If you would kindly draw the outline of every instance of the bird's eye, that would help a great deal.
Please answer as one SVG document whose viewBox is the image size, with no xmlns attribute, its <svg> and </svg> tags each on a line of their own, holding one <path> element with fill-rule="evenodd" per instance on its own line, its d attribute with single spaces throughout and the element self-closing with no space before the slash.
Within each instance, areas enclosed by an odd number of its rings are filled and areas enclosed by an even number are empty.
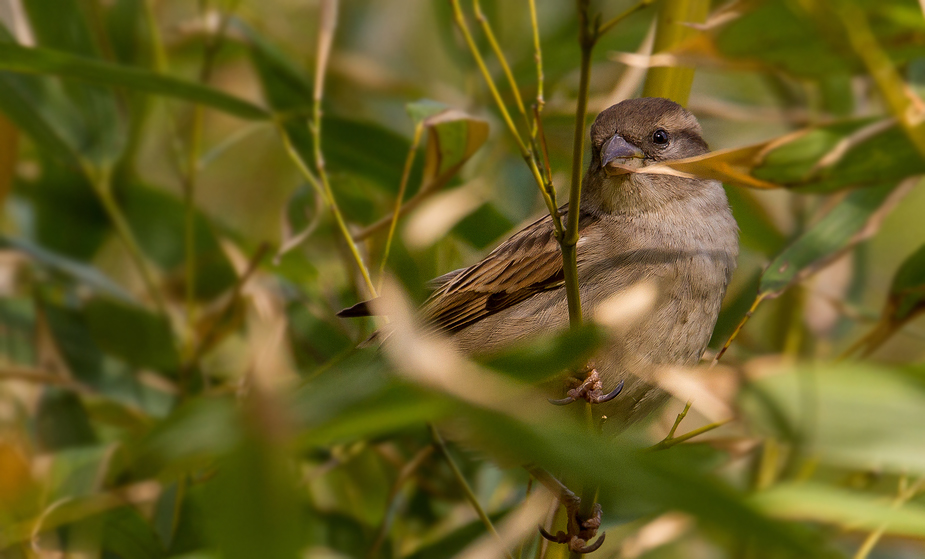
<svg viewBox="0 0 925 559">
<path fill-rule="evenodd" d="M 653 133 L 652 139 L 655 144 L 664 145 L 669 142 L 669 135 L 666 131 L 662 129 L 658 129 Z"/>
</svg>

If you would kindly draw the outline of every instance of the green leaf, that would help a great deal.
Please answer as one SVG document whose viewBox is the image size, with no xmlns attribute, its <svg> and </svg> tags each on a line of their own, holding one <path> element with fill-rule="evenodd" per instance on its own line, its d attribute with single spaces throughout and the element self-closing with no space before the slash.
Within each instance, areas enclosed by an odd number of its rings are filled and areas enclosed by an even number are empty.
<svg viewBox="0 0 925 559">
<path fill-rule="evenodd" d="M 107 552 L 124 559 L 159 559 L 167 556 L 152 527 L 134 507 L 121 507 L 105 513 L 102 540 L 102 548 Z"/>
<path fill-rule="evenodd" d="M 427 131 L 427 143 L 422 183 L 420 193 L 438 190 L 447 184 L 483 144 L 487 139 L 489 130 L 488 123 L 456 109 L 446 108 L 438 111 L 439 105 L 426 100 L 408 105 L 408 110 L 414 120 L 419 119 Z"/>
<path fill-rule="evenodd" d="M 464 217 L 452 228 L 452 232 L 476 248 L 485 249 L 497 242 L 502 236 L 511 231 L 515 224 L 496 208 L 494 204 L 487 203 L 479 206 L 476 210 Z"/>
<path fill-rule="evenodd" d="M 303 539 L 304 529 L 296 496 L 300 493 L 291 466 L 279 449 L 263 441 L 248 439 L 221 458 L 217 473 L 205 489 L 204 509 L 206 529 L 226 559 L 252 559 L 256 557 L 271 559 L 290 559 L 298 556 Z"/>
<path fill-rule="evenodd" d="M 89 82 L 93 84 L 128 88 L 132 90 L 194 102 L 247 120 L 264 120 L 270 118 L 270 114 L 262 108 L 218 90 L 187 81 L 132 67 L 123 66 L 49 49 L 24 47 L 12 44 L 0 44 L 0 70 L 30 74 L 46 74 Z"/>
<path fill-rule="evenodd" d="M 774 223 L 764 206 L 756 200 L 751 190 L 739 188 L 726 188 L 726 193 L 735 218 L 740 228 L 740 242 L 744 246 L 768 255 L 776 254 L 785 246 L 786 238 Z"/>
<path fill-rule="evenodd" d="M 798 366 L 783 370 L 781 374 L 766 377 L 749 386 L 742 397 L 744 409 L 754 426 L 764 432 L 775 432 L 789 438 L 788 430 L 804 440 L 808 451 L 822 463 L 852 470 L 878 469 L 899 473 L 914 471 L 925 475 L 925 457 L 919 450 L 925 447 L 925 432 L 919 427 L 925 423 L 925 392 L 921 367 L 905 371 L 869 364 L 843 364 L 823 367 Z"/>
<path fill-rule="evenodd" d="M 724 57 L 755 62 L 772 69 L 808 78 L 816 78 L 821 75 L 860 73 L 864 68 L 846 46 L 838 28 L 831 24 L 832 12 L 819 8 L 815 14 L 798 3 L 764 1 L 720 28 L 715 38 L 716 46 Z M 922 44 L 907 39 L 912 34 L 925 32 L 921 18 L 896 17 L 903 11 L 909 11 L 909 3 L 892 1 L 859 3 L 867 13 L 876 34 L 894 62 L 903 62 L 922 54 Z"/>
<path fill-rule="evenodd" d="M 861 350 L 863 356 L 869 355 L 894 335 L 907 323 L 925 311 L 925 245 L 906 259 L 895 274 L 880 317 L 876 325 L 863 337 L 851 347 L 849 351 Z"/>
<path fill-rule="evenodd" d="M 85 158 L 99 165 L 110 165 L 116 161 L 124 148 L 125 133 L 114 93 L 100 84 L 62 81 L 62 88 L 69 102 L 68 108 L 55 115 L 59 122 L 67 123 L 63 129 L 72 148 Z M 99 58 L 99 51 L 91 35 L 82 8 L 76 0 L 34 0 L 25 4 L 33 31 L 37 37 L 39 45 L 91 59 Z M 18 45 L 8 44 L 0 47 L 14 47 Z"/>
<path fill-rule="evenodd" d="M 21 238 L 16 239 L 0 236 L 0 247 L 15 249 L 29 256 L 39 265 L 56 274 L 60 274 L 70 280 L 90 288 L 98 293 L 107 295 L 126 302 L 136 300 L 133 296 L 96 268 L 50 251 Z"/>
<path fill-rule="evenodd" d="M 190 470 L 208 465 L 219 455 L 228 452 L 238 444 L 242 434 L 235 419 L 233 403 L 228 399 L 219 398 L 205 399 L 200 398 L 190 401 L 179 407 L 163 420 L 143 439 L 135 442 L 132 449 L 132 470 L 139 476 L 161 475 L 166 476 L 184 474 Z"/>
<path fill-rule="evenodd" d="M 45 389 L 39 402 L 35 420 L 35 426 L 37 437 L 42 448 L 46 451 L 55 451 L 68 448 L 88 446 L 96 443 L 96 436 L 87 416 L 86 411 L 77 396 L 71 392 L 53 387 Z"/>
<path fill-rule="evenodd" d="M 33 218 L 22 232 L 22 236 L 30 238 L 37 244 L 50 251 L 84 261 L 90 261 L 112 232 L 112 224 L 95 192 L 82 171 L 62 164 L 44 152 L 40 152 L 41 174 L 34 182 L 21 182 L 17 184 L 17 194 L 30 202 Z M 74 231 L 81 231 L 80 235 L 70 234 Z"/>
<path fill-rule="evenodd" d="M 907 321 L 925 309 L 925 244 L 903 261 L 893 279 L 887 301 L 887 310 L 883 313 L 889 316 L 890 320 L 899 323 Z"/>
<path fill-rule="evenodd" d="M 893 184 L 886 184 L 881 186 L 859 189 L 851 193 L 820 220 L 772 261 L 762 276 L 758 296 L 770 296 L 778 294 L 792 284 L 816 272 L 838 256 L 875 232 L 883 218 L 895 205 L 906 190 Z"/>
<path fill-rule="evenodd" d="M 120 199 L 124 212 L 143 251 L 165 271 L 182 274 L 186 250 L 185 228 L 186 208 L 182 201 L 162 190 L 139 184 L 128 184 L 121 192 Z M 194 294 L 200 299 L 211 299 L 232 286 L 237 280 L 237 274 L 221 247 L 206 216 L 197 211 L 194 217 L 195 285 Z"/>
<path fill-rule="evenodd" d="M 853 530 L 870 531 L 882 530 L 887 534 L 921 538 L 925 535 L 925 507 L 915 503 L 906 503 L 899 507 L 891 504 L 880 495 L 867 495 L 831 485 L 824 485 L 820 483 L 805 482 L 799 483 L 780 484 L 756 494 L 752 501 L 757 507 L 773 516 L 802 521 L 826 522 L 840 528 L 850 526 Z"/>
<path fill-rule="evenodd" d="M 0 72 L 0 110 L 35 142 L 44 150 L 61 161 L 76 168 L 77 162 L 76 151 L 66 142 L 62 124 L 55 116 L 55 107 L 63 103 L 64 95 L 46 78 L 40 76 L 20 75 L 8 72 Z M 0 24 L 0 43 L 13 43 L 14 39 L 7 29 Z M 42 104 L 36 101 L 43 100 Z"/>
<path fill-rule="evenodd" d="M 85 305 L 86 318 L 90 333 L 98 346 L 106 352 L 123 360 L 130 365 L 141 368 L 147 368 L 171 375 L 176 373 L 180 361 L 169 320 L 165 317 L 154 314 L 141 307 L 126 304 L 103 298 L 95 298 Z"/>
<path fill-rule="evenodd" d="M 322 117 L 322 144 L 326 165 L 331 173 L 354 173 L 369 179 L 390 193 L 397 193 L 400 184 L 404 160 L 410 148 L 410 140 L 373 123 L 355 121 L 335 116 Z M 248 37 L 250 58 L 259 78 L 266 103 L 276 111 L 289 117 L 284 123 L 284 128 L 294 146 L 306 162 L 314 161 L 313 140 L 306 124 L 306 117 L 311 114 L 313 94 L 311 82 L 300 67 L 254 30 L 239 24 Z M 409 184 L 416 186 L 420 181 L 420 163 L 412 172 Z"/>
<path fill-rule="evenodd" d="M 486 533 L 485 523 L 480 520 L 475 520 L 458 528 L 434 542 L 428 543 L 407 557 L 407 559 L 449 559 L 458 556 L 471 544 Z M 506 510 L 488 515 L 494 526 L 503 519 L 510 510 Z"/>
</svg>

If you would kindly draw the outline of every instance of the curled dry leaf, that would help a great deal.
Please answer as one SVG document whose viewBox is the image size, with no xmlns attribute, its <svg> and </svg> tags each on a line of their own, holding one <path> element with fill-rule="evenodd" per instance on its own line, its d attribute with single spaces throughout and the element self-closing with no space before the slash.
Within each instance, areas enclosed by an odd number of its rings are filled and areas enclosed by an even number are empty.
<svg viewBox="0 0 925 559">
<path fill-rule="evenodd" d="M 762 165 L 768 153 L 781 146 L 802 136 L 806 132 L 800 131 L 754 145 L 712 152 L 704 155 L 683 159 L 663 162 L 639 168 L 618 167 L 628 173 L 638 173 L 663 174 L 690 178 L 701 177 L 753 188 L 768 189 L 782 188 L 782 185 L 763 180 L 754 176 L 754 170 Z"/>
</svg>

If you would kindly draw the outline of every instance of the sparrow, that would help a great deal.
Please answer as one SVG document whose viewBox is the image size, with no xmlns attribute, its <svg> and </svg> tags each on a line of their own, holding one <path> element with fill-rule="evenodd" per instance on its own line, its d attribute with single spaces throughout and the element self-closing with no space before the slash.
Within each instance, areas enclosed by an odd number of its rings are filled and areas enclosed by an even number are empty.
<svg viewBox="0 0 925 559">
<path fill-rule="evenodd" d="M 669 397 L 654 381 L 659 370 L 667 366 L 694 366 L 701 358 L 710 339 L 727 286 L 736 267 L 739 231 L 720 181 L 634 171 L 656 163 L 701 155 L 710 151 L 695 116 L 676 103 L 662 98 L 629 99 L 607 108 L 597 116 L 590 130 L 591 161 L 583 180 L 579 207 L 579 238 L 577 244 L 577 263 L 580 297 L 585 316 L 593 320 L 605 303 L 644 285 L 650 295 L 644 316 L 610 337 L 593 360 L 593 367 L 605 387 L 623 387 L 620 395 L 606 403 L 607 424 L 622 428 L 651 412 Z M 426 331 L 448 335 L 461 352 L 471 355 L 490 353 L 515 342 L 529 340 L 567 328 L 569 324 L 562 255 L 549 214 L 524 227 L 474 265 L 447 273 L 433 281 L 435 290 L 419 309 L 419 318 Z M 364 302 L 339 312 L 339 316 L 369 316 L 371 307 Z M 574 209 L 565 203 L 559 210 L 563 217 Z"/>
</svg>

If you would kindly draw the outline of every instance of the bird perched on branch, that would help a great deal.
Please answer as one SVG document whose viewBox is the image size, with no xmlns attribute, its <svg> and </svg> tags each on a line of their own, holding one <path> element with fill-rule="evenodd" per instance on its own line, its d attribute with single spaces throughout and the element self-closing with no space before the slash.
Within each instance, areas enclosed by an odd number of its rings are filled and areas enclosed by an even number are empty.
<svg viewBox="0 0 925 559">
<path fill-rule="evenodd" d="M 623 296 L 634 293 L 637 305 L 642 298 L 642 316 L 630 317 L 592 361 L 600 383 L 609 388 L 622 387 L 622 392 L 603 408 L 609 424 L 620 428 L 650 412 L 668 396 L 654 386 L 653 376 L 661 366 L 692 366 L 700 360 L 712 333 L 727 285 L 736 266 L 738 229 L 719 181 L 638 171 L 654 163 L 702 155 L 709 151 L 696 118 L 679 105 L 662 97 L 625 100 L 600 113 L 591 128 L 591 162 L 582 183 L 577 260 L 580 297 L 586 316 L 597 318 L 610 307 L 634 303 Z M 549 214 L 516 233 L 479 262 L 435 279 L 436 289 L 418 312 L 425 328 L 448 334 L 459 349 L 468 354 L 487 353 L 516 341 L 531 339 L 569 326 L 562 257 Z M 340 312 L 340 316 L 367 316 L 371 311 L 365 302 Z M 601 394 L 591 394 L 596 378 L 571 395 L 601 401 Z M 564 216 L 572 209 L 566 204 L 559 209 Z"/>
<path fill-rule="evenodd" d="M 709 151 L 696 118 L 677 103 L 657 97 L 624 101 L 601 112 L 591 127 L 591 162 L 582 182 L 577 249 L 577 271 L 581 304 L 586 316 L 611 325 L 609 338 L 590 363 L 585 377 L 559 404 L 582 398 L 596 404 L 610 431 L 618 430 L 648 414 L 668 397 L 657 385 L 656 377 L 663 367 L 695 365 L 701 358 L 711 336 L 738 254 L 738 229 L 719 181 L 644 171 L 652 164 L 702 155 Z M 562 253 L 549 214 L 516 233 L 477 264 L 437 277 L 435 290 L 418 311 L 425 330 L 446 334 L 463 353 L 488 353 L 513 342 L 530 339 L 569 327 L 569 318 Z M 554 491 L 568 511 L 568 531 L 542 535 L 551 541 L 567 544 L 570 550 L 587 554 L 599 548 L 605 536 L 590 544 L 600 525 L 600 507 L 596 505 L 588 518 L 579 513 L 579 498 L 545 472 L 537 469 L 533 474 Z M 368 316 L 371 310 L 365 301 L 341 312 L 339 316 Z M 558 209 L 563 217 L 574 209 L 566 205 Z M 604 396 L 603 385 L 614 390 Z"/>
</svg>

